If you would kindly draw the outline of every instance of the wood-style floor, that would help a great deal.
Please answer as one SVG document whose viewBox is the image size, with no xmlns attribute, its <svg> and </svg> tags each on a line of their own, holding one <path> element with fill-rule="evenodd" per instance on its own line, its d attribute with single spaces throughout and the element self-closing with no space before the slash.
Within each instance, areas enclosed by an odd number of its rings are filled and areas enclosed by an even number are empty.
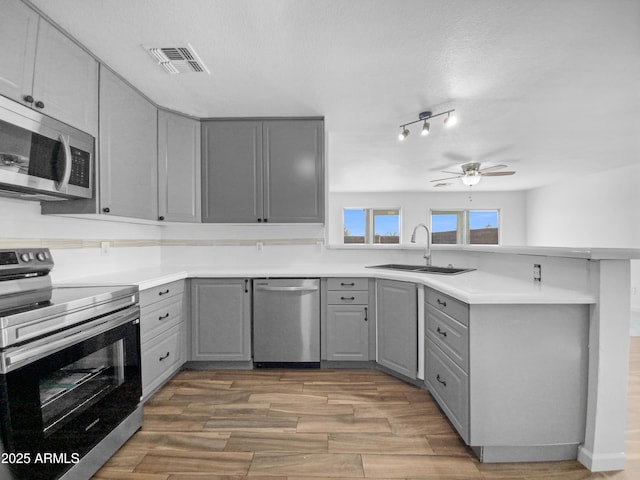
<svg viewBox="0 0 640 480">
<path fill-rule="evenodd" d="M 534 463 L 480 464 L 460 439 L 427 392 L 406 384 L 378 371 L 333 370 L 183 371 L 145 404 L 143 426 L 93 478 L 99 480 L 240 480 L 248 476 L 252 480 L 314 480 L 319 478 L 346 479 L 350 478 L 467 480 L 548 479 L 608 479 L 625 480 L 640 479 L 640 336 L 631 340 L 629 387 L 629 428 L 627 468 L 622 472 L 591 473 L 576 461 Z"/>
</svg>

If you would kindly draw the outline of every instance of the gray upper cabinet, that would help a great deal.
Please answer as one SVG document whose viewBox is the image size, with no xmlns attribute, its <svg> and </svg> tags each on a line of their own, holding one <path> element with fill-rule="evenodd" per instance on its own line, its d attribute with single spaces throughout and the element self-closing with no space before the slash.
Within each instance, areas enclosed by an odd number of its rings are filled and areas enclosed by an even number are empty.
<svg viewBox="0 0 640 480">
<path fill-rule="evenodd" d="M 202 171 L 203 205 L 202 222 L 231 223 L 322 223 L 324 219 L 324 157 L 323 120 L 209 120 L 202 123 L 203 166 Z"/>
<path fill-rule="evenodd" d="M 157 183 L 157 108 L 106 68 L 102 68 L 100 88 L 100 140 L 99 144 L 100 162 L 99 166 L 100 206 L 102 213 L 119 216 L 153 220 L 157 220 L 158 216 Z"/>
<path fill-rule="evenodd" d="M 158 118 L 158 219 L 162 221 L 199 222 L 201 201 L 200 194 L 200 122 L 183 116 L 159 110 Z"/>
<path fill-rule="evenodd" d="M 202 221 L 214 223 L 253 223 L 262 220 L 262 122 L 252 121 L 204 121 L 202 127 Z"/>
<path fill-rule="evenodd" d="M 93 135 L 97 135 L 98 123 L 98 63 L 94 58 L 19 0 L 0 0 L 0 46 L 0 93 L 10 98 Z"/>
<path fill-rule="evenodd" d="M 323 179 L 323 121 L 282 121 L 268 121 L 263 123 L 264 200 L 264 216 L 269 222 L 282 223 L 286 222 L 319 223 L 323 221 L 324 184 Z"/>
<path fill-rule="evenodd" d="M 405 282 L 377 279 L 376 285 L 377 332 L 378 346 L 378 363 L 394 371 L 412 379 L 417 379 L 417 294 L 415 284 Z"/>
<path fill-rule="evenodd" d="M 199 361 L 251 361 L 251 291 L 248 279 L 197 279 L 192 281 L 191 298 L 192 326 L 192 360 Z"/>
</svg>

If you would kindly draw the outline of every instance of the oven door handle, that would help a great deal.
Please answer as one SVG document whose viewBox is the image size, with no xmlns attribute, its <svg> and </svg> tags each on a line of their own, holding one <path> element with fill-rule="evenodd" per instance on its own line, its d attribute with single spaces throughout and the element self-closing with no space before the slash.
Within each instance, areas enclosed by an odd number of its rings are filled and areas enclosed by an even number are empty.
<svg viewBox="0 0 640 480">
<path fill-rule="evenodd" d="M 117 316 L 106 317 L 105 320 L 97 324 L 91 324 L 88 329 L 86 324 L 78 327 L 60 332 L 44 339 L 44 344 L 35 346 L 29 345 L 22 346 L 13 351 L 10 350 L 2 354 L 0 365 L 0 373 L 7 373 L 27 364 L 40 359 L 95 336 L 130 322 L 134 322 L 139 320 L 138 310 L 134 312 L 118 312 Z"/>
</svg>

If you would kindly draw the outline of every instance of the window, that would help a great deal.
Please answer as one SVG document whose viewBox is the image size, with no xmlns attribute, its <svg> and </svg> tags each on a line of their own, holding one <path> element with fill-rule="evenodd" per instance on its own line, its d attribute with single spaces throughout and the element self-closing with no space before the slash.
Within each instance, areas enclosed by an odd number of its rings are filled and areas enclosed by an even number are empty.
<svg viewBox="0 0 640 480">
<path fill-rule="evenodd" d="M 343 214 L 344 224 L 344 244 L 400 244 L 400 209 L 396 208 L 345 208 Z"/>
<path fill-rule="evenodd" d="M 458 244 L 481 245 L 499 245 L 499 210 L 449 210 L 447 211 L 431 211 L 432 241 L 433 244 Z"/>
</svg>

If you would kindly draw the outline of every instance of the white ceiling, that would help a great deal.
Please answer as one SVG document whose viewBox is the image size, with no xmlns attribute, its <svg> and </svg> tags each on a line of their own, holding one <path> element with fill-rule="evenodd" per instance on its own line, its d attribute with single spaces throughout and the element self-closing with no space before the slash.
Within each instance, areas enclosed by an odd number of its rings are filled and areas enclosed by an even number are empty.
<svg viewBox="0 0 640 480">
<path fill-rule="evenodd" d="M 325 116 L 331 191 L 447 191 L 466 190 L 459 182 L 436 190 L 430 180 L 445 177 L 439 170 L 456 168 L 468 161 L 480 161 L 486 166 L 504 162 L 518 173 L 511 177 L 485 178 L 474 190 L 524 190 L 567 178 L 640 162 L 640 2 L 634 0 L 99 0 L 31 0 L 41 10 L 157 104 L 200 117 L 299 116 Z M 162 47 L 191 44 L 212 74 L 169 75 L 154 63 L 140 45 Z M 455 107 L 460 121 L 454 129 L 444 129 L 439 119 L 433 119 L 430 137 L 420 138 L 418 123 L 406 141 L 398 142 L 399 125 L 417 119 L 420 111 L 431 110 L 435 113 Z"/>
</svg>

